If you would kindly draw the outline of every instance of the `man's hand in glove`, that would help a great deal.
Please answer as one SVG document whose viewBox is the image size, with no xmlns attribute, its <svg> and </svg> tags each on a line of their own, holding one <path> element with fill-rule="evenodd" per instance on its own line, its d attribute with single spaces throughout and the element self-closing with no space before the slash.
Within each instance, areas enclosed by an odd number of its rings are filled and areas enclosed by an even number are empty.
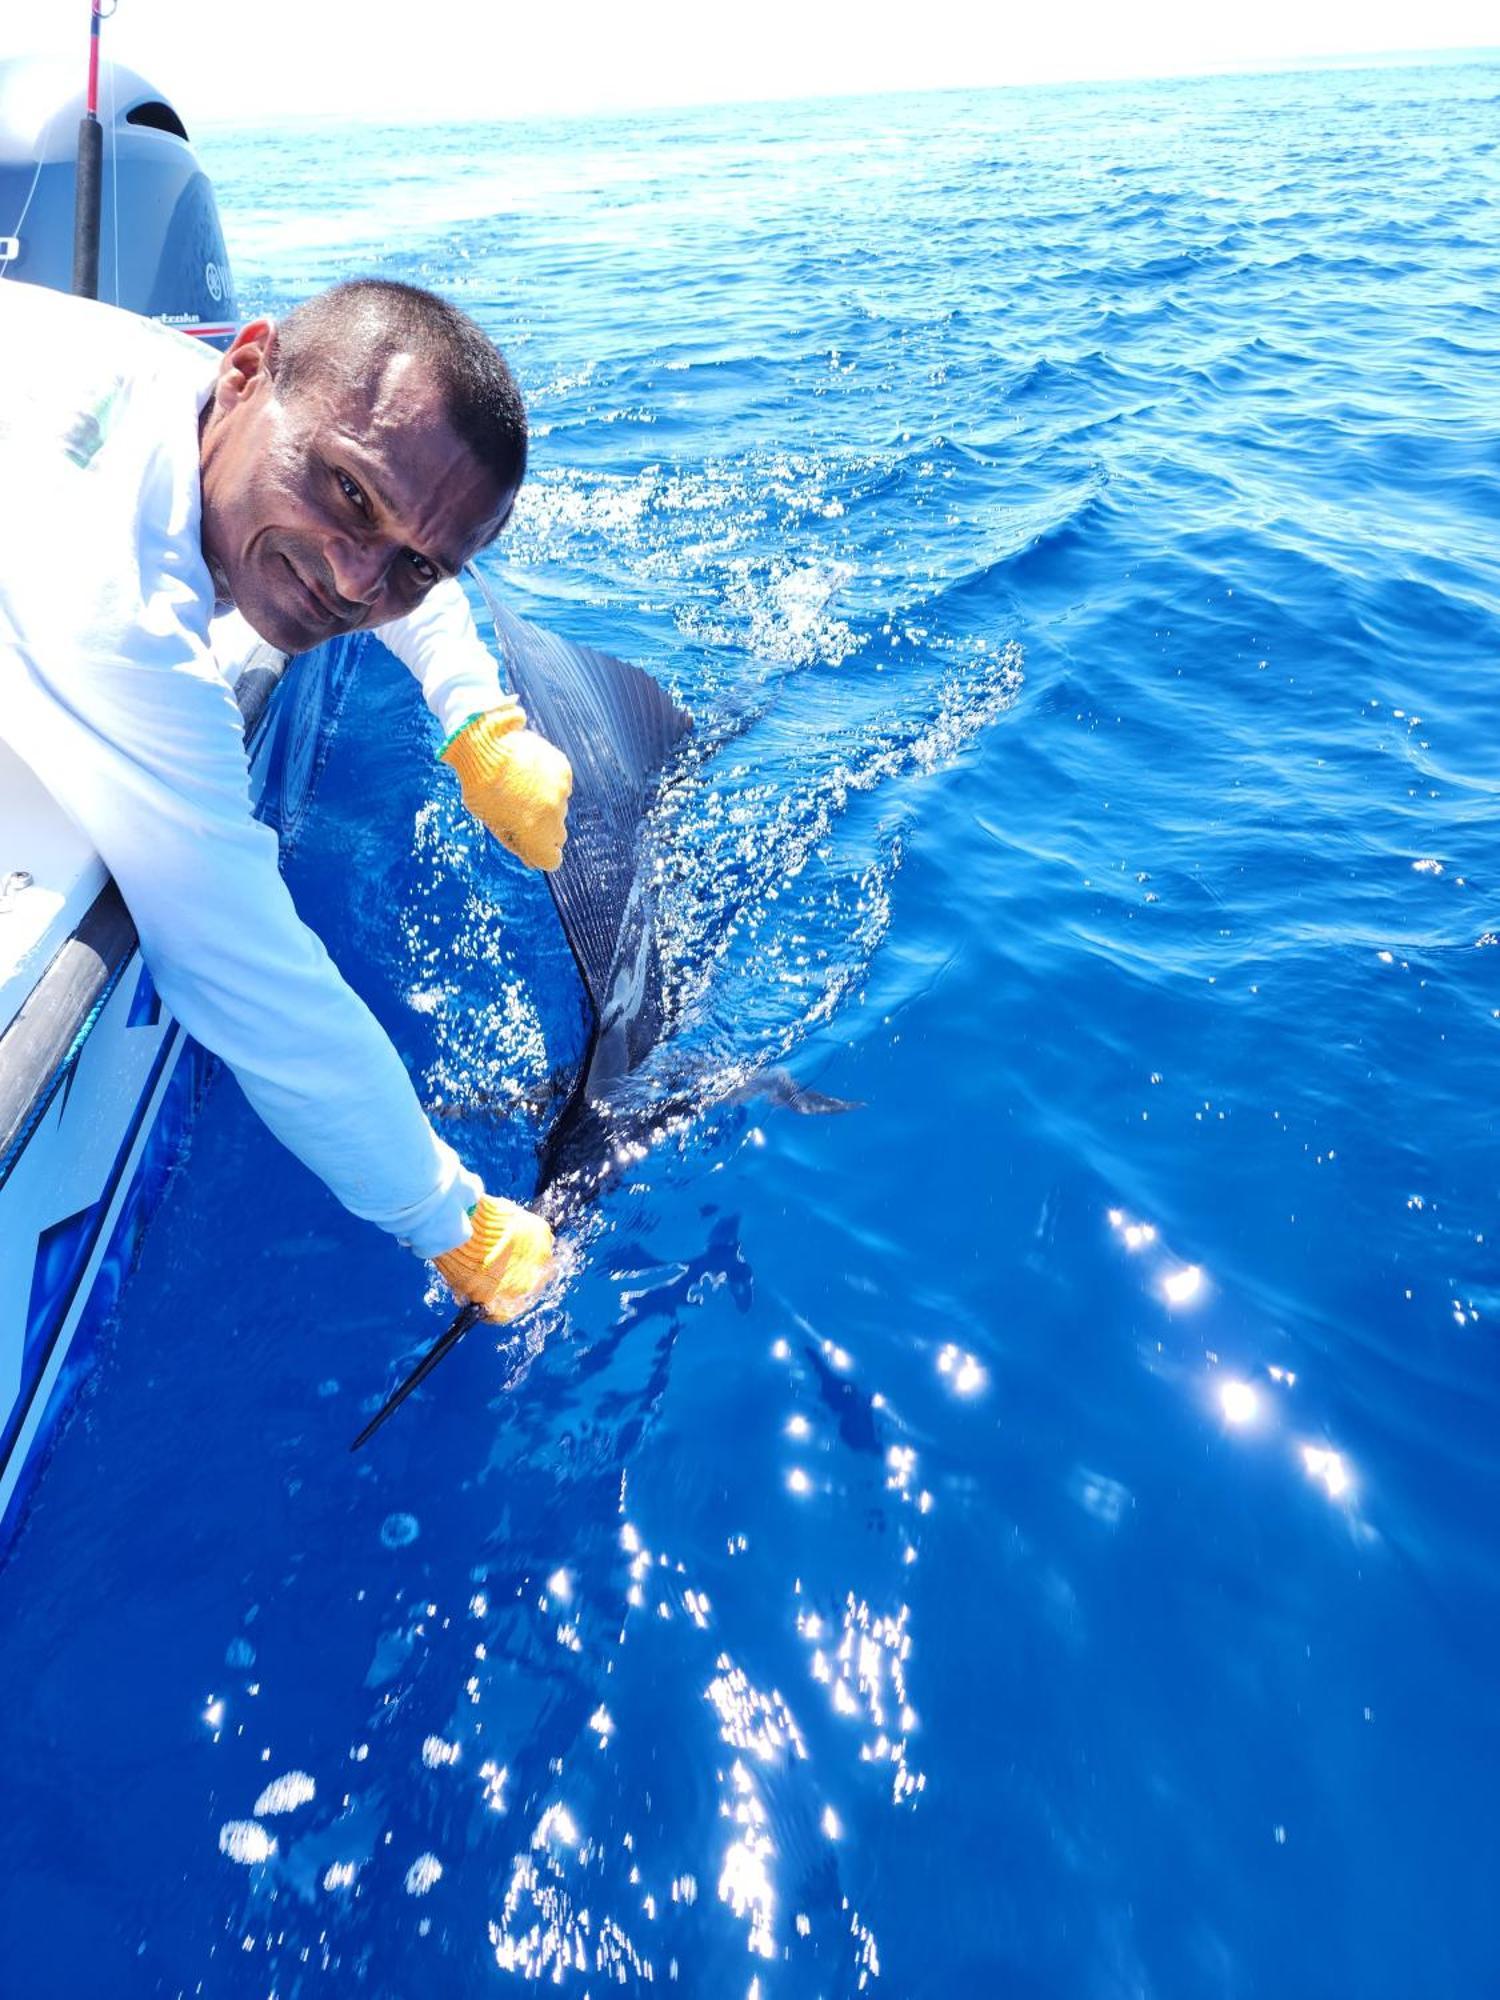
<svg viewBox="0 0 1500 2000">
<path fill-rule="evenodd" d="M 527 726 L 525 712 L 513 701 L 475 716 L 445 744 L 438 755 L 458 773 L 464 805 L 511 852 L 528 865 L 549 871 L 559 867 L 566 835 L 567 806 L 572 786 L 572 772 L 566 756 Z"/>
<path fill-rule="evenodd" d="M 481 1306 L 487 1318 L 502 1321 L 513 1319 L 529 1306 L 552 1274 L 553 1232 L 541 1217 L 509 1200 L 484 1194 L 470 1213 L 471 1233 L 466 1242 L 433 1261 L 454 1294 Z"/>
</svg>

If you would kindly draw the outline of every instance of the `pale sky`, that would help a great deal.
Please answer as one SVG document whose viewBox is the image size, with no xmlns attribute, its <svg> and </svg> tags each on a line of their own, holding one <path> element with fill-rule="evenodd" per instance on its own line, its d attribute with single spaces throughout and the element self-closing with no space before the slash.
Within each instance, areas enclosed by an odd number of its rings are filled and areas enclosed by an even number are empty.
<svg viewBox="0 0 1500 2000">
<path fill-rule="evenodd" d="M 686 0 L 411 0 L 398 8 L 386 0 L 254 0 L 244 8 L 195 0 L 121 0 L 104 29 L 107 52 L 145 73 L 173 100 L 189 127 L 325 113 L 411 119 L 539 116 L 682 104 L 933 88 L 1188 74 L 1222 69 L 1276 67 L 1333 57 L 1478 47 L 1498 40 L 1496 0 L 1259 0 L 1219 8 L 1206 0 L 1025 0 L 1003 12 L 990 0 L 871 0 L 862 5 L 772 0 L 732 8 Z M 43 47 L 86 65 L 89 0 L 33 0 L 27 24 L 0 27 L 0 52 Z"/>
</svg>

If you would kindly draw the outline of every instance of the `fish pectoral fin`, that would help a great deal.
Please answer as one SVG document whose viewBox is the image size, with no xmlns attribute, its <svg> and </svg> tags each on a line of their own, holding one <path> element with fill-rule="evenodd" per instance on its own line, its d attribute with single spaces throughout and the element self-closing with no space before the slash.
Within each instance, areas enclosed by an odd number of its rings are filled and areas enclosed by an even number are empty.
<svg viewBox="0 0 1500 2000">
<path fill-rule="evenodd" d="M 802 1116 L 836 1115 L 864 1108 L 864 1101 L 845 1099 L 801 1084 L 785 1069 L 778 1068 L 767 1071 L 748 1088 L 745 1095 L 759 1097 L 777 1107 Z"/>
</svg>

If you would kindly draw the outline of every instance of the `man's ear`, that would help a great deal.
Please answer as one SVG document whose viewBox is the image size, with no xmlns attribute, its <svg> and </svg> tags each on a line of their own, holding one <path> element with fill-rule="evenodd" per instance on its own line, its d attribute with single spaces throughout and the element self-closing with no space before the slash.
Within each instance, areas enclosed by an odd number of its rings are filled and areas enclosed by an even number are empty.
<svg viewBox="0 0 1500 2000">
<path fill-rule="evenodd" d="M 245 325 L 236 335 L 221 360 L 215 390 L 215 404 L 223 410 L 244 401 L 262 383 L 269 385 L 274 378 L 276 358 L 277 336 L 274 321 L 262 318 Z"/>
</svg>

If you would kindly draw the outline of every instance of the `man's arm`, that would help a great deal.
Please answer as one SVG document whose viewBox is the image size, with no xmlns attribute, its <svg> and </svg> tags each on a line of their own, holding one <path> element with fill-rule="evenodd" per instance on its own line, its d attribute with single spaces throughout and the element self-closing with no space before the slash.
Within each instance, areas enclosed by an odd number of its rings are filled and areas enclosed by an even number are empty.
<svg viewBox="0 0 1500 2000">
<path fill-rule="evenodd" d="M 252 816 L 238 713 L 227 690 L 189 645 L 177 660 L 158 636 L 148 660 L 93 656 L 57 678 L 17 650 L 0 662 L 6 735 L 89 836 L 120 887 L 161 997 L 187 1030 L 232 1068 L 251 1103 L 278 1136 L 347 1206 L 430 1258 L 453 1249 L 469 1235 L 467 1212 L 482 1189 L 430 1127 L 395 1049 L 368 1009 L 341 978 L 320 941 L 299 919 L 278 867 L 276 837 Z"/>
<path fill-rule="evenodd" d="M 506 705 L 510 699 L 501 686 L 497 662 L 478 634 L 462 585 L 454 577 L 436 584 L 412 613 L 378 628 L 378 636 L 418 681 L 427 706 L 436 718 L 445 738 L 451 736 L 473 717 Z"/>
</svg>

